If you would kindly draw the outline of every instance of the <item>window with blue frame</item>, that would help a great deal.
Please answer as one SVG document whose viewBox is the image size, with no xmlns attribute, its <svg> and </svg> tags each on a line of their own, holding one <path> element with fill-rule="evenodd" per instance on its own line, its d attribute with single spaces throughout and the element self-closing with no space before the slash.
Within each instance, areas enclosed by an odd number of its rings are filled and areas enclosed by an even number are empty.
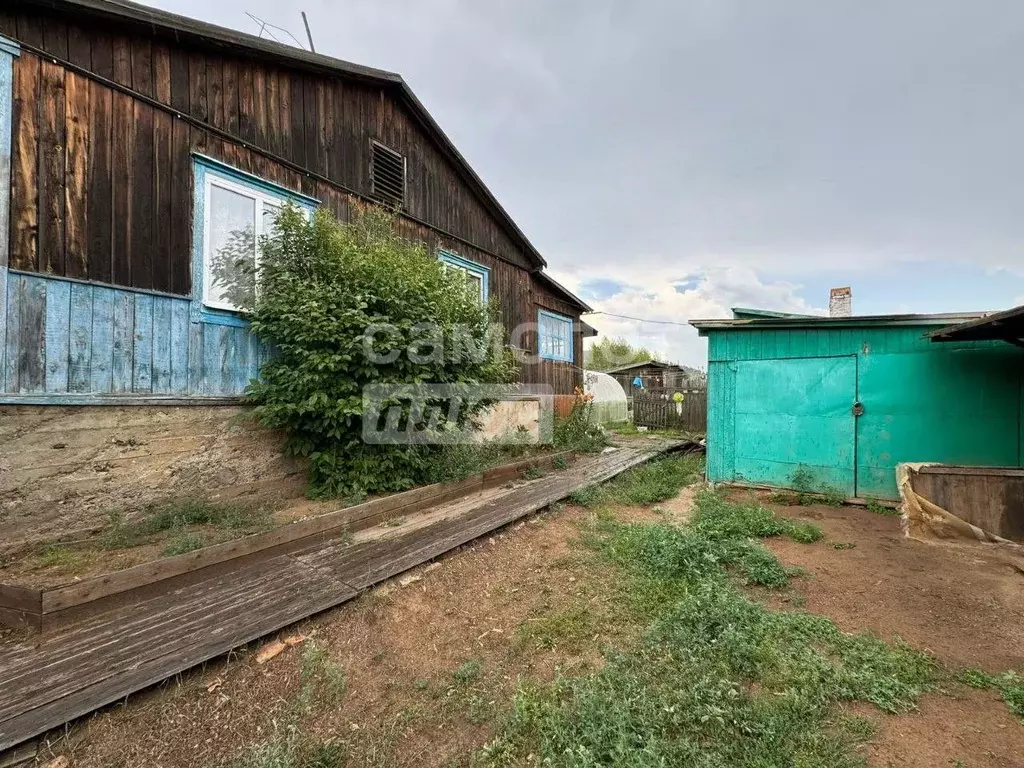
<svg viewBox="0 0 1024 768">
<path fill-rule="evenodd" d="M 200 301 L 204 319 L 216 322 L 216 318 L 223 313 L 235 313 L 254 295 L 256 270 L 260 257 L 261 237 L 272 236 L 277 217 L 284 205 L 290 202 L 309 213 L 316 207 L 317 201 L 206 157 L 195 157 L 195 219 L 194 294 Z"/>
<path fill-rule="evenodd" d="M 463 276 L 471 290 L 478 292 L 482 303 L 486 303 L 488 298 L 490 270 L 486 267 L 462 258 L 447 252 L 441 252 L 438 257 L 443 266 L 447 270 L 453 270 Z"/>
<path fill-rule="evenodd" d="M 538 316 L 539 358 L 568 362 L 573 362 L 572 318 L 539 309 Z"/>
</svg>

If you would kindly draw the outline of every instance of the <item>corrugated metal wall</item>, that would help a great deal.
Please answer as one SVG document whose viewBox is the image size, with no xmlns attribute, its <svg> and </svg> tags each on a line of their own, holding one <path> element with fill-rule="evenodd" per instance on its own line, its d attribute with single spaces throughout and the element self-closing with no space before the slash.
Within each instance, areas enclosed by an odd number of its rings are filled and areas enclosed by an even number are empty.
<svg viewBox="0 0 1024 768">
<path fill-rule="evenodd" d="M 856 362 L 856 386 L 851 398 L 864 404 L 864 414 L 856 418 L 854 464 L 857 496 L 896 498 L 894 466 L 903 461 L 931 461 L 980 465 L 1021 465 L 1024 436 L 1024 398 L 1022 394 L 1023 351 L 1002 343 L 933 344 L 922 336 L 935 326 L 861 327 L 857 328 L 709 330 L 709 392 L 708 475 L 712 481 L 750 481 L 787 487 L 786 474 L 767 478 L 745 478 L 737 468 L 737 446 L 743 454 L 755 446 L 791 441 L 792 445 L 778 445 L 780 455 L 803 456 L 800 439 L 828 445 L 828 435 L 815 435 L 807 420 L 791 435 L 773 426 L 780 433 L 751 435 L 752 421 L 740 419 L 742 434 L 737 433 L 737 377 L 750 375 L 750 361 L 779 361 L 780 375 L 789 359 L 813 360 L 848 356 Z M 813 385 L 801 394 L 769 383 L 787 379 L 782 375 L 761 380 L 761 395 L 767 412 L 793 415 L 797 399 L 817 397 Z M 834 429 L 835 420 L 821 419 L 819 429 Z M 773 419 L 775 425 L 790 421 Z"/>
</svg>

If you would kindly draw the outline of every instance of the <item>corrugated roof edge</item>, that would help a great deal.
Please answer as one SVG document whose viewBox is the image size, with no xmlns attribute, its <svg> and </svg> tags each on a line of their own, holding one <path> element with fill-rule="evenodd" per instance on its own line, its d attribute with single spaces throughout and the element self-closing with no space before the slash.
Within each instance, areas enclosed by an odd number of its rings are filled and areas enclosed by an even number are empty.
<svg viewBox="0 0 1024 768">
<path fill-rule="evenodd" d="M 803 318 L 781 317 L 767 317 L 752 319 L 695 319 L 688 322 L 703 335 L 709 330 L 733 330 L 779 328 L 848 327 L 871 326 L 894 326 L 949 325 L 953 322 L 974 320 L 985 317 L 986 313 L 982 312 L 954 313 L 871 315 L 841 317 L 813 317 Z"/>
<path fill-rule="evenodd" d="M 544 267 L 548 264 L 447 136 L 399 74 L 356 64 L 274 42 L 246 33 L 123 0 L 20 0 L 24 3 L 54 10 L 62 9 L 84 11 L 164 28 L 170 31 L 258 52 L 283 63 L 302 65 L 317 71 L 327 71 L 398 89 L 422 124 L 455 163 L 514 238 L 519 240 L 537 266 Z"/>
</svg>

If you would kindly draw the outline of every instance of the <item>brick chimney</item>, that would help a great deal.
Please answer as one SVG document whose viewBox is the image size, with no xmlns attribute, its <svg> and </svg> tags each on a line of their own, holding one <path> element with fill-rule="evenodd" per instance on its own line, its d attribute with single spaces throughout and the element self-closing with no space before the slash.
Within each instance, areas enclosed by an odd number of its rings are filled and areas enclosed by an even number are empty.
<svg viewBox="0 0 1024 768">
<path fill-rule="evenodd" d="M 852 315 L 852 293 L 851 289 L 848 285 L 847 287 L 840 287 L 831 289 L 830 293 L 829 312 L 829 317 L 848 317 Z"/>
</svg>

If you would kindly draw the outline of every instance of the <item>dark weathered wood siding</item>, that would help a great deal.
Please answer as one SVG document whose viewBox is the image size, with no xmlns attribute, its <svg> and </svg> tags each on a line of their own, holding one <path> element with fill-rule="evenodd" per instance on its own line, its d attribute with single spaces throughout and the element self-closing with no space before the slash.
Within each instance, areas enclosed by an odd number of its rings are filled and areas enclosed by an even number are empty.
<svg viewBox="0 0 1024 768">
<path fill-rule="evenodd" d="M 150 28 L 122 25 L 16 3 L 0 11 L 0 33 L 22 44 L 22 55 L 14 62 L 10 240 L 10 269 L 184 297 L 192 295 L 193 153 L 200 153 L 322 201 L 340 220 L 347 220 L 370 192 L 369 147 L 374 138 L 407 157 L 407 198 L 399 225 L 408 236 L 490 268 L 489 294 L 498 300 L 508 329 L 536 321 L 536 307 L 543 306 L 578 319 L 579 309 L 550 295 L 530 274 L 533 264 L 524 244 L 502 223 L 394 91 L 333 74 L 312 72 L 161 37 Z M 555 384 L 557 391 L 571 391 L 578 378 L 563 364 L 542 364 L 523 377 Z"/>
</svg>

